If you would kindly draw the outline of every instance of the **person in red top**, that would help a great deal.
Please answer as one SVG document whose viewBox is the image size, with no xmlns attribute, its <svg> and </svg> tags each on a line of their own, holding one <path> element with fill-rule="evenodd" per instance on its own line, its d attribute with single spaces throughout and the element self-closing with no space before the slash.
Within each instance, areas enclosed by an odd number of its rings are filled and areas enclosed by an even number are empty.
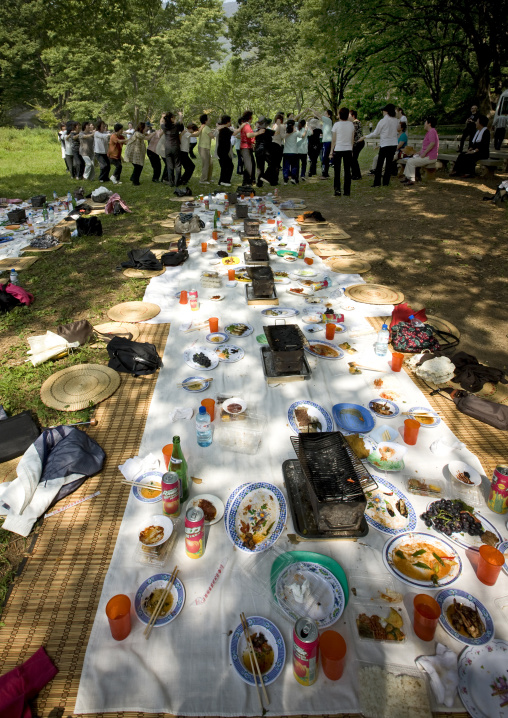
<svg viewBox="0 0 508 718">
<path fill-rule="evenodd" d="M 115 168 L 113 175 L 110 178 L 113 184 L 121 184 L 120 180 L 122 169 L 122 147 L 127 142 L 127 138 L 122 134 L 123 126 L 120 122 L 114 125 L 114 132 L 110 137 L 109 141 L 108 156 Z"/>
<path fill-rule="evenodd" d="M 421 151 L 413 156 L 407 159 L 404 171 L 405 179 L 402 181 L 405 186 L 414 186 L 416 177 L 416 167 L 423 167 L 437 160 L 439 149 L 439 140 L 436 128 L 437 121 L 435 117 L 430 116 L 425 120 L 424 127 L 426 133 L 422 145 Z"/>
<path fill-rule="evenodd" d="M 251 111 L 246 111 L 240 121 L 240 127 L 234 133 L 234 135 L 240 134 L 240 150 L 244 165 L 243 182 L 244 187 L 255 183 L 255 169 L 256 169 L 253 149 L 255 142 L 255 138 L 265 130 L 254 132 L 250 124 L 253 114 Z"/>
</svg>

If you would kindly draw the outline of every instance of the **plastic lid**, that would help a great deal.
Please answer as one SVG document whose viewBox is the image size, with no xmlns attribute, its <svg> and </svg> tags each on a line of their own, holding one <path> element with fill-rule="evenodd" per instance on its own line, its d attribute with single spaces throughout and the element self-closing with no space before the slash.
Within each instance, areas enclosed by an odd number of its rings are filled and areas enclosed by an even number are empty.
<svg viewBox="0 0 508 718">
<path fill-rule="evenodd" d="M 383 330 L 387 329 L 385 330 L 389 329 L 388 328 L 387 324 L 383 324 L 382 327 Z"/>
<path fill-rule="evenodd" d="M 202 406 L 200 406 L 199 409 L 199 414 L 205 414 L 207 410 L 206 411 L 206 407 Z"/>
<path fill-rule="evenodd" d="M 409 316 L 410 321 L 411 320 L 415 318 L 414 315 L 415 314 L 413 314 Z"/>
</svg>

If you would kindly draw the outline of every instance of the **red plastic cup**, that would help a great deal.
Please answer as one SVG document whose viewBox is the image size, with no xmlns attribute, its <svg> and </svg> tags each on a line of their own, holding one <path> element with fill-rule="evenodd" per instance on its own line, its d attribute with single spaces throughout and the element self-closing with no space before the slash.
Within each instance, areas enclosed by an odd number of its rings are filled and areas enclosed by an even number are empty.
<svg viewBox="0 0 508 718">
<path fill-rule="evenodd" d="M 420 594 L 414 597 L 414 616 L 413 625 L 415 633 L 421 640 L 428 641 L 433 640 L 441 612 L 441 608 L 437 602 L 431 597 L 425 594 Z"/>
<path fill-rule="evenodd" d="M 305 259 L 304 257 L 304 262 L 309 266 L 313 264 L 313 258 L 307 257 Z"/>
<path fill-rule="evenodd" d="M 235 279 L 235 269 L 228 269 L 228 280 L 230 281 L 234 281 Z"/>
<path fill-rule="evenodd" d="M 323 671 L 326 677 L 332 680 L 336 680 L 340 679 L 343 673 L 347 649 L 346 643 L 343 637 L 337 631 L 328 630 L 321 634 L 319 641 L 319 649 Z"/>
<path fill-rule="evenodd" d="M 392 354 L 392 360 L 391 367 L 392 371 L 396 372 L 400 372 L 401 370 L 404 358 L 404 353 L 395 352 L 393 353 Z"/>
<path fill-rule="evenodd" d="M 326 339 L 329 340 L 333 340 L 334 336 L 335 336 L 336 326 L 334 323 L 328 323 L 327 322 L 325 331 Z"/>
<path fill-rule="evenodd" d="M 213 333 L 218 332 L 218 324 L 219 320 L 217 317 L 213 317 L 209 319 L 209 324 L 210 332 Z"/>
<path fill-rule="evenodd" d="M 106 607 L 106 611 L 112 636 L 115 640 L 119 641 L 123 640 L 130 634 L 131 628 L 131 617 L 130 613 L 131 605 L 131 601 L 129 597 L 123 594 L 119 594 L 110 599 Z"/>
<path fill-rule="evenodd" d="M 212 236 L 213 240 L 217 240 L 218 238 L 218 230 L 213 230 L 212 232 Z"/>
<path fill-rule="evenodd" d="M 415 445 L 417 441 L 418 434 L 420 427 L 420 423 L 413 419 L 406 419 L 404 422 L 404 440 L 406 444 L 411 445 Z"/>
<path fill-rule="evenodd" d="M 215 420 L 214 419 L 215 409 L 215 402 L 212 398 L 208 398 L 201 401 L 201 405 L 205 407 L 207 411 L 207 412 L 210 416 L 211 421 Z"/>
<path fill-rule="evenodd" d="M 294 227 L 292 226 L 291 225 L 288 229 L 288 236 L 292 237 L 294 234 Z"/>
<path fill-rule="evenodd" d="M 500 572 L 505 562 L 505 557 L 499 550 L 492 546 L 488 545 L 482 545 L 479 549 L 479 555 L 477 567 L 477 578 L 484 584 L 488 586 L 493 586 L 496 582 Z"/>
<path fill-rule="evenodd" d="M 182 304 L 186 304 L 188 303 L 188 299 L 187 292 L 186 290 L 182 290 L 180 293 L 179 303 Z"/>
<path fill-rule="evenodd" d="M 201 249 L 202 253 L 208 252 L 207 251 L 207 242 L 202 242 L 201 245 Z"/>
<path fill-rule="evenodd" d="M 172 455 L 173 445 L 172 443 L 164 446 L 162 450 L 163 457 L 166 469 L 168 469 L 170 460 Z"/>
</svg>

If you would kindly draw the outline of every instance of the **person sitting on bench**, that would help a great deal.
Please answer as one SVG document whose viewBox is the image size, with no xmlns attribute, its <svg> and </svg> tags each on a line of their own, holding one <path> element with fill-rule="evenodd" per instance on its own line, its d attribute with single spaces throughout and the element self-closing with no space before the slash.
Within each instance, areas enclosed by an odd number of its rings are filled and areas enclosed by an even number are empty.
<svg viewBox="0 0 508 718">
<path fill-rule="evenodd" d="M 484 115 L 479 115 L 476 121 L 476 125 L 477 131 L 473 137 L 470 149 L 462 153 L 458 156 L 450 176 L 461 175 L 465 177 L 473 177 L 475 174 L 475 166 L 478 161 L 489 158 L 490 150 L 490 133 L 487 128 L 488 122 L 488 118 Z"/>
<path fill-rule="evenodd" d="M 461 138 L 459 146 L 459 153 L 463 153 L 464 144 L 467 139 L 469 149 L 471 146 L 472 139 L 475 133 L 475 124 L 479 114 L 477 105 L 472 105 L 471 110 L 470 116 L 466 119 L 466 123 Z"/>
<path fill-rule="evenodd" d="M 422 145 L 422 148 L 420 152 L 407 159 L 404 171 L 405 178 L 402 181 L 405 186 L 413 186 L 415 183 L 417 167 L 424 167 L 436 161 L 439 149 L 439 138 L 436 129 L 437 119 L 432 116 L 428 116 L 424 123 L 424 128 L 426 132 Z"/>
</svg>

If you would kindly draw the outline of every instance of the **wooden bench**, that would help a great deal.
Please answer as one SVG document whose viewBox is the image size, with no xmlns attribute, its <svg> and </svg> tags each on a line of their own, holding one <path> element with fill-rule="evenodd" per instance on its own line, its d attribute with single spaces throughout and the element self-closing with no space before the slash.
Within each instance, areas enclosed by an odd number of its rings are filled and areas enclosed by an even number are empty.
<svg viewBox="0 0 508 718">
<path fill-rule="evenodd" d="M 489 177 L 493 177 L 500 166 L 502 162 L 498 159 L 486 159 L 482 160 L 479 160 L 478 164 L 483 171 L 483 175 Z"/>
<path fill-rule="evenodd" d="M 435 179 L 435 175 L 438 168 L 438 163 L 439 162 L 435 161 L 425 166 L 421 167 L 416 167 L 416 179 L 425 179 L 426 181 L 430 181 Z M 398 171 L 397 177 L 401 177 L 408 158 L 403 158 L 398 160 L 397 159 Z M 424 170 L 423 178 L 422 175 L 421 170 Z"/>
</svg>

